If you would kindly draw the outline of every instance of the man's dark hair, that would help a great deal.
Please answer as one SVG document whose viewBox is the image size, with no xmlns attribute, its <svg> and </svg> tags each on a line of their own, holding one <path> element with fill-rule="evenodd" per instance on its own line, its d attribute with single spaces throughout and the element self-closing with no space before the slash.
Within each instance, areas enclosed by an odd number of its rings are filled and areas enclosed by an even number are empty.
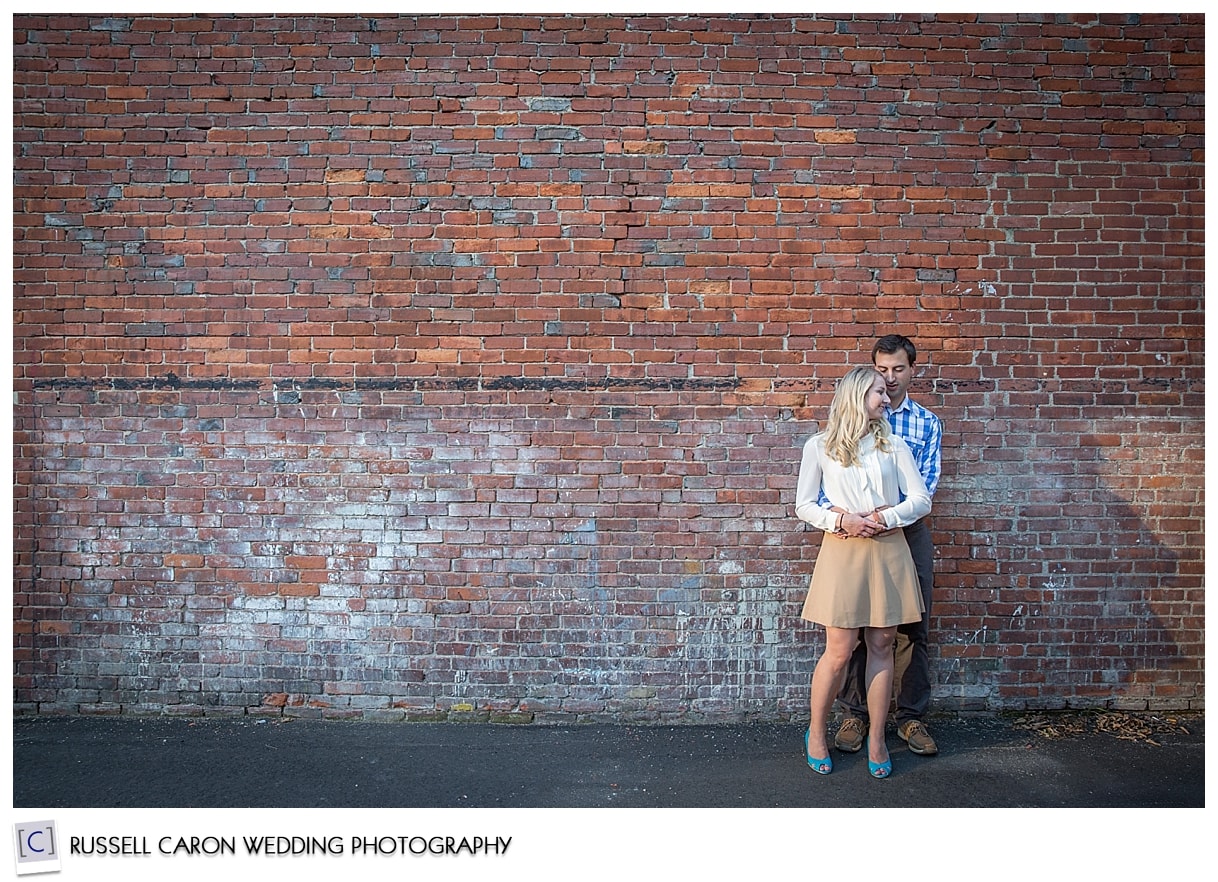
<svg viewBox="0 0 1218 882">
<path fill-rule="evenodd" d="M 892 354 L 899 350 L 903 350 L 907 354 L 910 365 L 914 364 L 916 360 L 916 349 L 913 343 L 905 336 L 898 334 L 890 334 L 882 337 L 874 344 L 871 355 L 873 363 L 877 353 Z"/>
</svg>

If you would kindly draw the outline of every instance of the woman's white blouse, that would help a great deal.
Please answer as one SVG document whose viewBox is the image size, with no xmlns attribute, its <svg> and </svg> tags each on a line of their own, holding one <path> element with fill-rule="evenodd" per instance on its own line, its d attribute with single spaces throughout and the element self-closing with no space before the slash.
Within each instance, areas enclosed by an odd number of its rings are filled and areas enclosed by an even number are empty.
<svg viewBox="0 0 1218 882">
<path fill-rule="evenodd" d="M 895 435 L 889 437 L 889 452 L 879 450 L 871 436 L 866 436 L 859 444 L 858 465 L 846 467 L 826 456 L 822 432 L 810 438 L 804 445 L 797 486 L 796 513 L 799 519 L 827 532 L 834 532 L 838 516 L 830 506 L 864 516 L 883 506 L 891 506 L 880 512 L 888 528 L 908 526 L 931 512 L 931 498 L 908 445 Z M 822 485 L 829 504 L 820 503 Z"/>
</svg>

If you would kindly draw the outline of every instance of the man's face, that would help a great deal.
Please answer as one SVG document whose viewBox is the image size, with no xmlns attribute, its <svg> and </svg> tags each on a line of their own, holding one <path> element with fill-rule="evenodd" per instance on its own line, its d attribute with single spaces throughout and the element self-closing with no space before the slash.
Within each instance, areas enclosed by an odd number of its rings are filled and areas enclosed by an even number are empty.
<svg viewBox="0 0 1218 882">
<path fill-rule="evenodd" d="M 884 378 L 887 392 L 893 408 L 898 407 L 904 400 L 913 377 L 913 368 L 904 349 L 899 349 L 893 353 L 876 352 L 874 359 L 874 365 L 876 369 Z"/>
</svg>

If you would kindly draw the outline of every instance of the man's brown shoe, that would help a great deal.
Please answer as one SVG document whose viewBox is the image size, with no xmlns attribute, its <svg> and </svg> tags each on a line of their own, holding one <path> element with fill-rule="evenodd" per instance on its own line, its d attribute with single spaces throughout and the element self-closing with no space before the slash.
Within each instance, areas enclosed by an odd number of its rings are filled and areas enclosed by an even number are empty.
<svg viewBox="0 0 1218 882">
<path fill-rule="evenodd" d="M 851 753 L 857 752 L 861 749 L 867 734 L 867 724 L 859 718 L 851 716 L 844 719 L 835 736 L 835 746 L 841 751 Z"/>
<path fill-rule="evenodd" d="M 938 754 L 938 747 L 925 726 L 920 720 L 910 720 L 901 724 L 898 728 L 898 733 L 901 739 L 907 742 L 908 748 L 913 753 L 924 756 L 930 756 Z"/>
</svg>

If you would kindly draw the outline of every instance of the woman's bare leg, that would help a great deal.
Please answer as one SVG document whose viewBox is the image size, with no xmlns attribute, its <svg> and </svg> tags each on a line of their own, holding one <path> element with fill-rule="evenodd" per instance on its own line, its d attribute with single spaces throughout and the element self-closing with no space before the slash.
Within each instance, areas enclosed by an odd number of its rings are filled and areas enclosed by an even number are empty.
<svg viewBox="0 0 1218 882">
<path fill-rule="evenodd" d="M 867 699 L 868 712 L 871 723 L 869 728 L 868 745 L 870 762 L 881 763 L 889 759 L 885 741 L 885 726 L 892 694 L 894 670 L 893 645 L 896 633 L 896 626 L 885 628 L 865 628 L 864 640 L 868 649 L 866 671 Z"/>
<path fill-rule="evenodd" d="M 858 641 L 858 629 L 826 627 L 826 647 L 814 670 L 810 690 L 810 733 L 808 744 L 809 755 L 818 758 L 828 757 L 827 734 L 828 717 L 834 700 L 840 690 L 850 656 Z"/>
</svg>

